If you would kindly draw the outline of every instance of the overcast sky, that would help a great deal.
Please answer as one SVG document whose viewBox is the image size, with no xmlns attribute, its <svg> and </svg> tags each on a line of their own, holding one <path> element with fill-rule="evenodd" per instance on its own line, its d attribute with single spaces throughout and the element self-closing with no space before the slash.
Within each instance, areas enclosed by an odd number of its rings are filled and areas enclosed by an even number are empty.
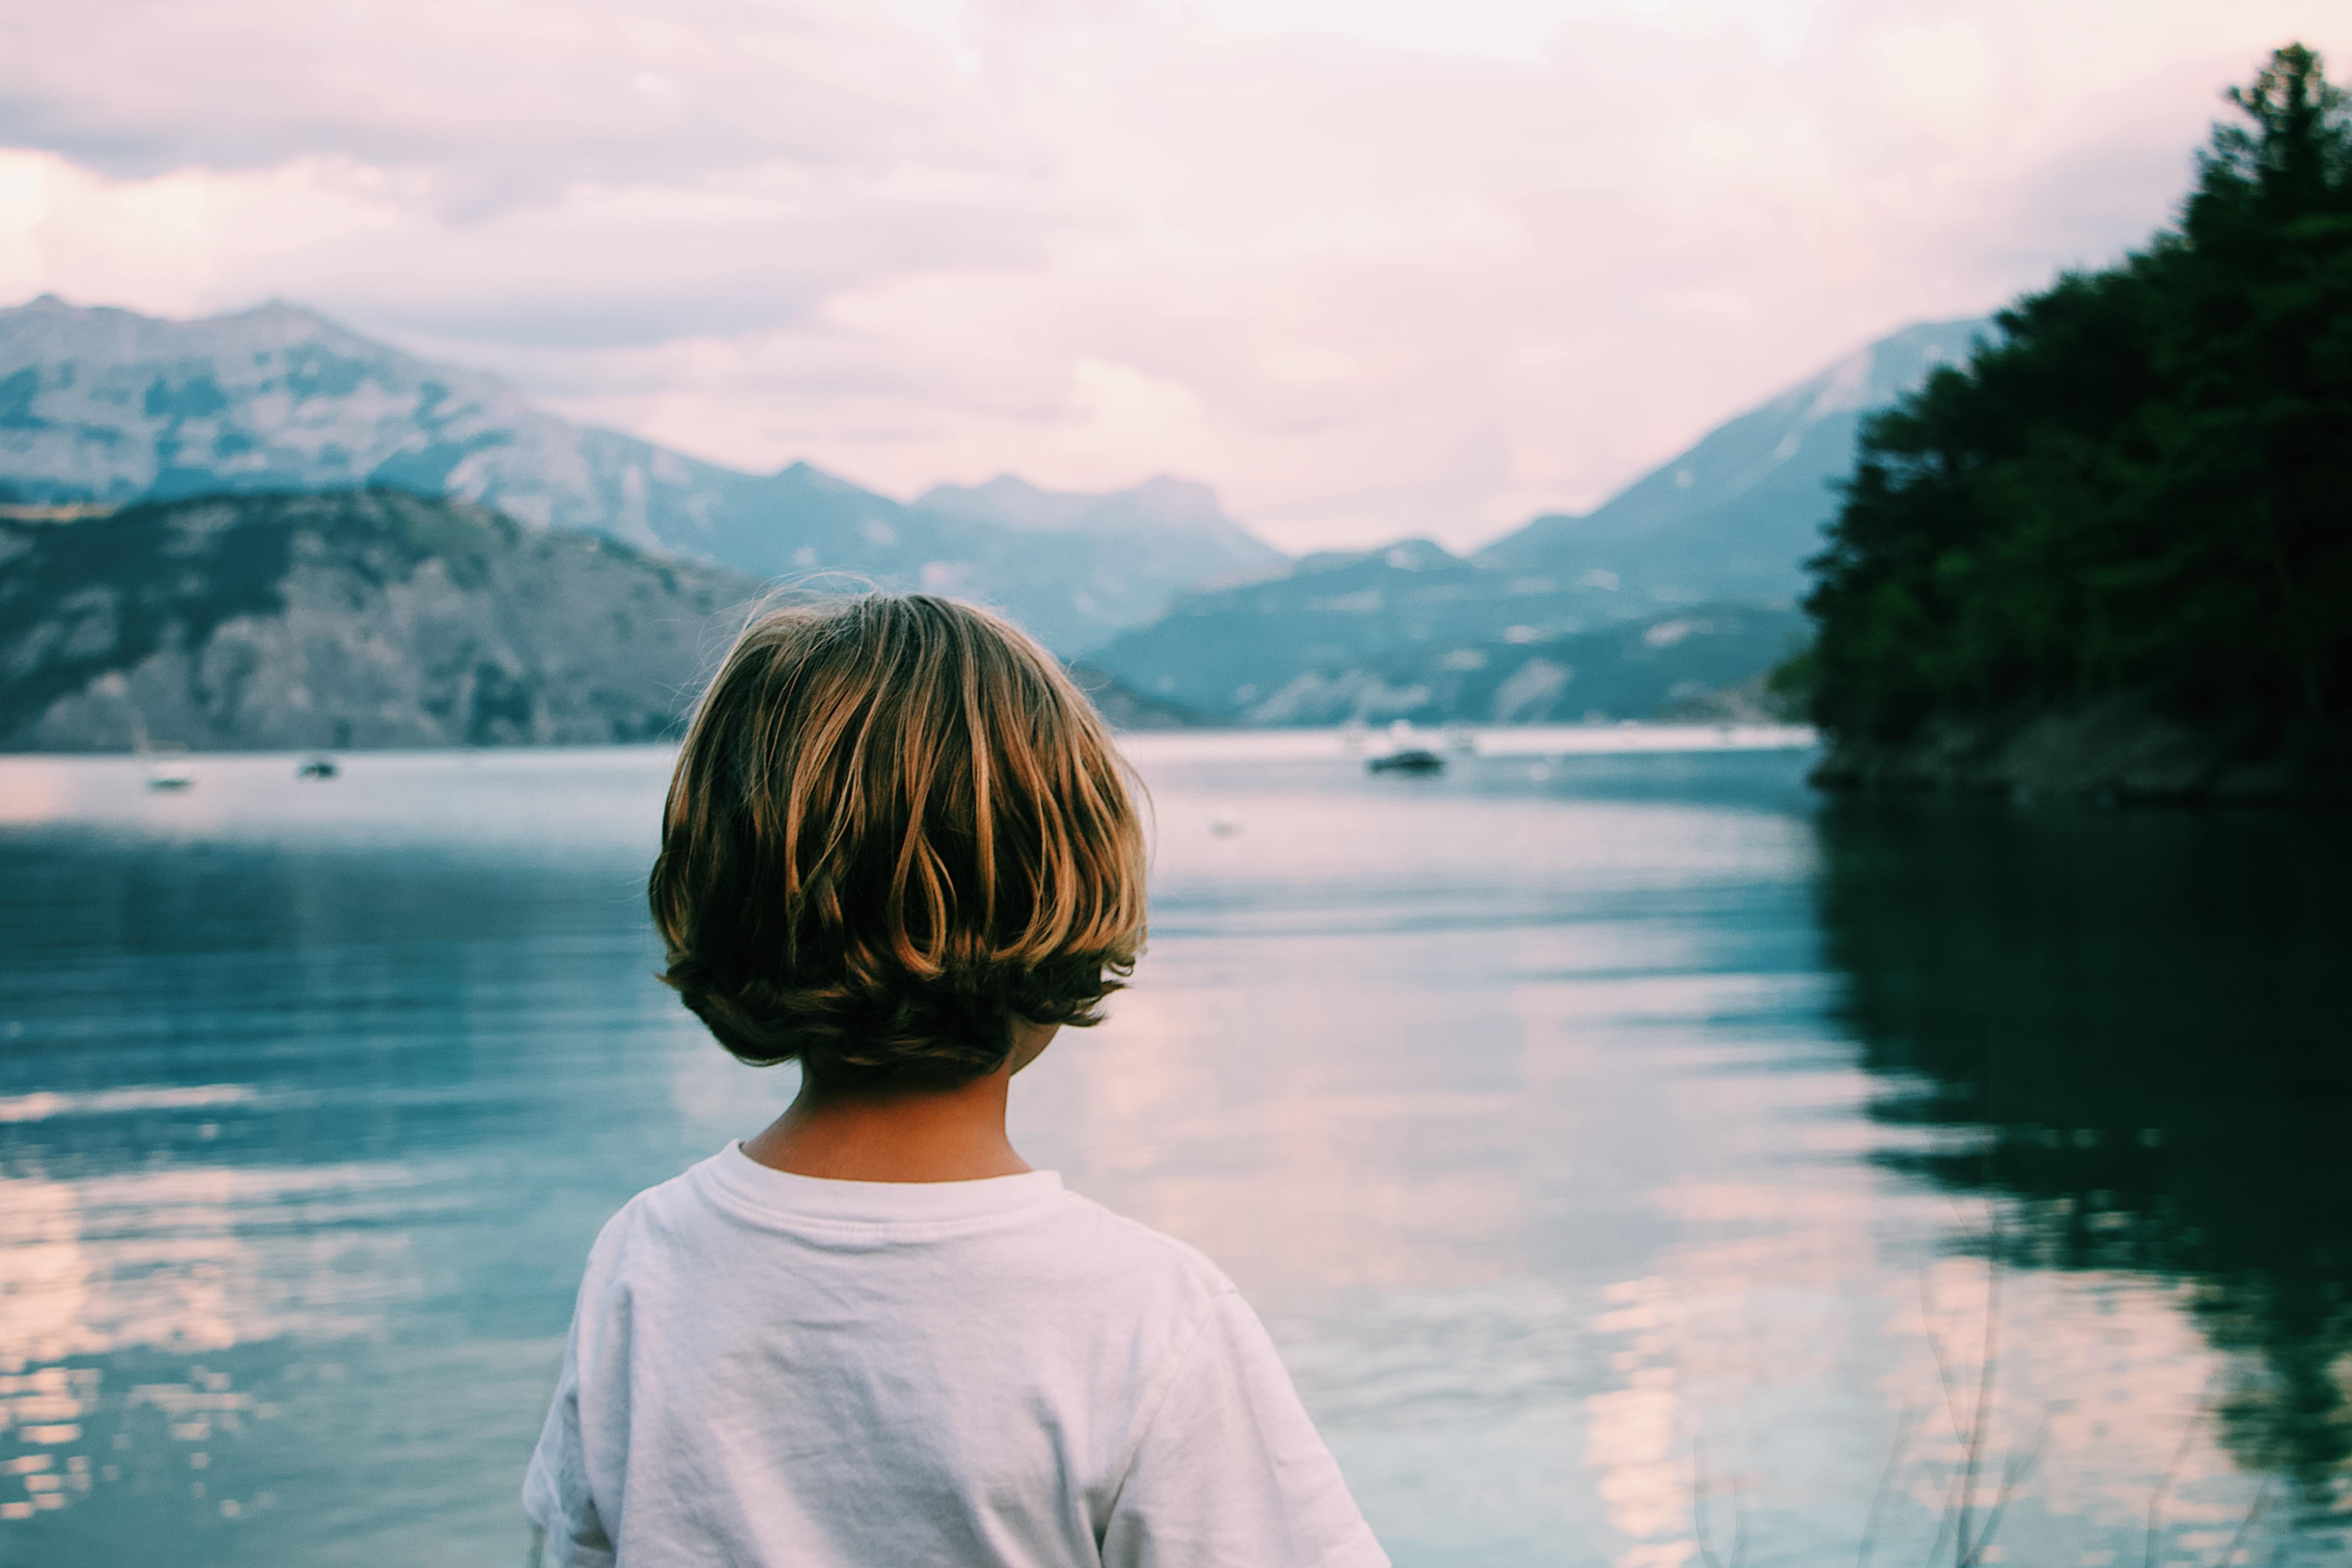
<svg viewBox="0 0 2352 1568">
<path fill-rule="evenodd" d="M 1906 321 L 1980 314 L 2065 266 L 2106 261 L 2168 217 L 2223 88 L 2294 37 L 2352 68 L 2352 7 L 2338 0 L 1723 0 L 1674 5 L 1575 0 L 241 0 L 12 2 L 0 17 L 0 301 L 39 294 L 190 315 L 289 297 L 412 348 L 504 371 L 558 410 L 755 469 L 802 458 L 894 495 L 1013 470 L 1052 487 L 1102 489 L 1167 472 L 1214 483 L 1236 516 L 1291 549 L 1427 534 L 1458 545 L 1489 537 L 1540 510 L 1585 508 L 1725 416 Z"/>
</svg>

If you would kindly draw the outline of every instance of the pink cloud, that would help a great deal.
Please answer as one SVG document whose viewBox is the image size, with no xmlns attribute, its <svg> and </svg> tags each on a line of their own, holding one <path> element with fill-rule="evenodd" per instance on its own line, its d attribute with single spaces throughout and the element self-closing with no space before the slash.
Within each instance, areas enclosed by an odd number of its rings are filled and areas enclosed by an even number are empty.
<svg viewBox="0 0 2352 1568">
<path fill-rule="evenodd" d="M 1 206 L 0 288 L 186 312 L 294 296 L 415 346 L 507 370 L 561 408 L 753 468 L 802 457 L 898 492 L 1013 469 L 1054 486 L 1105 486 L 1174 470 L 1218 484 L 1239 514 L 1294 547 L 1423 533 L 1466 543 L 1542 509 L 1586 505 L 1706 427 L 1857 342 L 1911 320 L 1985 310 L 2066 265 L 2102 261 L 2164 220 L 2222 86 L 2293 36 L 2352 60 L 2352 23 L 2321 0 L 1876 3 L 1675 9 L 1486 5 L 1448 47 L 1444 9 L 1288 7 L 1278 27 L 1180 6 L 739 5 L 580 7 L 508 0 L 457 7 L 94 5 L 26 12 L 0 64 L 0 179 L 38 198 Z"/>
</svg>

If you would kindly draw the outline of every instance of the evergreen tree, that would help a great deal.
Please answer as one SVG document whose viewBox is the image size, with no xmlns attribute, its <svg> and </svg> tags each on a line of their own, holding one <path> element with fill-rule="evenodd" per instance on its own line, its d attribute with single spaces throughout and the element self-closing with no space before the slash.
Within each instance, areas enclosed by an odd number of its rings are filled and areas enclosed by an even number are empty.
<svg viewBox="0 0 2352 1568">
<path fill-rule="evenodd" d="M 2298 45 L 2277 50 L 2252 85 L 2228 93 L 2239 121 L 2217 126 L 2176 224 L 2112 269 L 2070 275 L 1998 316 L 2001 337 L 1869 423 L 1807 605 L 1820 633 L 1799 677 L 1810 682 L 1814 718 L 1832 737 L 1899 747 L 1938 716 L 2001 721 L 2127 698 L 2210 737 L 2217 761 L 2284 763 L 2306 778 L 2341 784 L 2348 754 L 2346 704 L 2352 700 L 2352 115 L 2314 52 Z"/>
</svg>

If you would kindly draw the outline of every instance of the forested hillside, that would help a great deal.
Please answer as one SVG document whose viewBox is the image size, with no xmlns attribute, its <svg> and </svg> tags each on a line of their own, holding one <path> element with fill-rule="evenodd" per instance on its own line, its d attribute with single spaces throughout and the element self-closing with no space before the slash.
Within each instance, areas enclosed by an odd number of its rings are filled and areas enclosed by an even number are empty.
<svg viewBox="0 0 2352 1568">
<path fill-rule="evenodd" d="M 2236 118 L 2217 127 L 2177 223 L 2116 268 L 2066 277 L 1999 316 L 2002 339 L 1870 422 L 1810 600 L 1819 636 L 1810 658 L 1787 670 L 1833 742 L 1825 782 L 1929 782 L 2190 795 L 2341 790 L 2352 692 L 2352 124 L 2316 54 L 2294 46 L 2277 52 L 2252 85 L 2228 94 Z"/>
</svg>

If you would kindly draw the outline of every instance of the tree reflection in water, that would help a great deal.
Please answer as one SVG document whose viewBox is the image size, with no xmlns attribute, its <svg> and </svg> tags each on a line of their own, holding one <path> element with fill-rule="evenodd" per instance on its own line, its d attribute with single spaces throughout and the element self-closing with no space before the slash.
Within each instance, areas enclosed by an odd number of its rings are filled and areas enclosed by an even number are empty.
<svg viewBox="0 0 2352 1568">
<path fill-rule="evenodd" d="M 2352 944 L 2352 835 L 2343 823 L 2279 812 L 2121 812 L 1911 801 L 1840 801 L 1822 814 L 1822 916 L 1830 967 L 1843 979 L 1843 1015 L 1885 1089 L 1873 1111 L 1882 1121 L 1961 1132 L 1885 1160 L 1932 1183 L 2009 1200 L 2001 1252 L 2010 1267 L 2132 1270 L 2182 1282 L 2207 1339 L 2231 1355 L 2216 1406 L 2221 1441 L 2241 1466 L 2292 1479 L 2306 1516 L 2337 1507 L 2352 1465 L 2352 1023 L 2343 991 Z"/>
</svg>

